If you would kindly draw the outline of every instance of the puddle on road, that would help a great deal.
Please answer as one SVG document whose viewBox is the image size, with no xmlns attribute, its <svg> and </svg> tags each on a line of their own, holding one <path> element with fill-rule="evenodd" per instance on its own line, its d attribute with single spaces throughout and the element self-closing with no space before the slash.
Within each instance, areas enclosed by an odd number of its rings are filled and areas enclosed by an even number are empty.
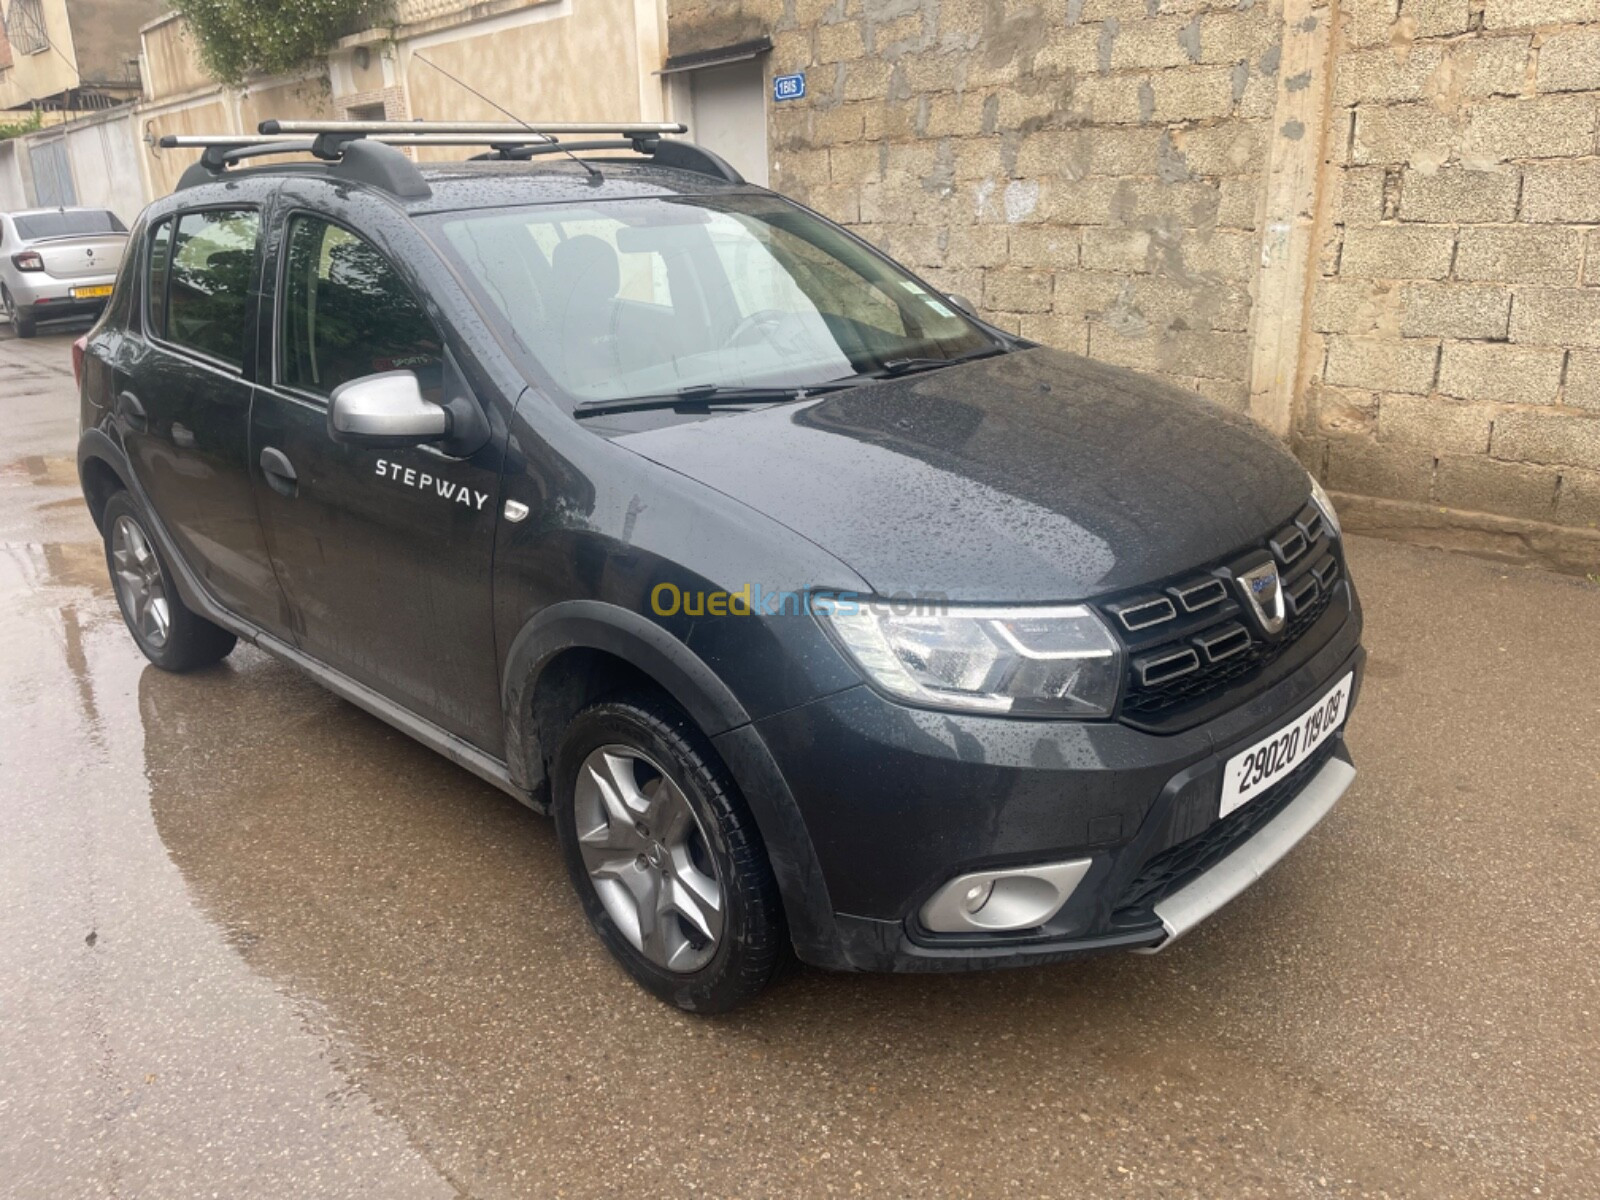
<svg viewBox="0 0 1600 1200">
<path fill-rule="evenodd" d="M 0 596 L 22 591 L 36 592 L 45 587 L 80 588 L 109 597 L 112 593 L 103 547 L 96 543 L 28 543 L 0 543 Z"/>
<path fill-rule="evenodd" d="M 7 1064 L 8 1107 L 0 1147 L 0 1189 L 31 1195 L 220 1194 L 243 1198 L 322 1194 L 441 1198 L 456 1194 L 410 1145 L 402 1127 L 381 1114 L 338 1064 L 354 1056 L 314 998 L 293 993 L 249 967 L 206 911 L 161 837 L 149 757 L 188 763 L 201 787 L 232 797 L 230 771 L 203 730 L 221 726 L 247 743 L 252 731 L 217 722 L 218 704 L 173 723 L 158 697 L 167 687 L 203 701 L 206 678 L 170 676 L 145 663 L 121 626 L 97 544 L 10 543 L 0 546 L 0 589 L 10 617 L 0 629 L 0 821 L 8 831 L 0 841 L 0 1060 Z"/>
<path fill-rule="evenodd" d="M 79 485 L 76 463 L 72 457 L 31 455 L 21 458 L 0 466 L 0 480 L 10 481 L 21 479 L 39 486 L 71 488 L 76 492 Z"/>
</svg>

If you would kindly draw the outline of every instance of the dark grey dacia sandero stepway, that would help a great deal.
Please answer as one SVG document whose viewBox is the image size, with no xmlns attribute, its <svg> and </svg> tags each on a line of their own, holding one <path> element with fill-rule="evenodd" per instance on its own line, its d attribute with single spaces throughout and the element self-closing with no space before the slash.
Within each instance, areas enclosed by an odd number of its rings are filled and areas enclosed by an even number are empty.
<svg viewBox="0 0 1600 1200">
<path fill-rule="evenodd" d="M 153 663 L 177 671 L 220 660 L 243 637 L 552 816 L 583 911 L 611 952 L 642 985 L 688 1010 L 722 1011 L 758 993 L 788 954 L 834 969 L 910 970 L 992 967 L 1168 944 L 1254 881 L 1328 811 L 1354 777 L 1341 733 L 1361 680 L 1360 615 L 1329 500 L 1279 443 L 1247 419 L 1148 378 L 1006 336 L 834 224 L 741 178 L 716 157 L 655 130 L 623 129 L 586 166 L 530 134 L 467 163 L 414 164 L 393 146 L 328 125 L 308 141 L 218 145 L 138 221 L 107 312 L 82 346 L 80 473 L 129 629 Z M 297 147 L 322 161 L 249 165 L 250 158 Z"/>
</svg>

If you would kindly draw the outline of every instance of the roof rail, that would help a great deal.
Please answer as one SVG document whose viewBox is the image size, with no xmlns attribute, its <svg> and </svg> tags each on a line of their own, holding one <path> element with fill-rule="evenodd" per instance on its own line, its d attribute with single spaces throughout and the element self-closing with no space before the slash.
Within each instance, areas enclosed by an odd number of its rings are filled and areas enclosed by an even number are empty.
<svg viewBox="0 0 1600 1200">
<path fill-rule="evenodd" d="M 390 139 L 356 138 L 330 146 L 319 137 L 311 139 L 289 135 L 245 137 L 190 135 L 164 135 L 159 142 L 163 148 L 204 148 L 200 160 L 184 170 L 175 191 L 217 181 L 229 166 L 250 158 L 281 154 L 309 153 L 328 162 L 328 170 L 345 179 L 370 184 L 403 199 L 425 199 L 432 192 L 414 162 L 385 142 Z"/>
<path fill-rule="evenodd" d="M 256 135 L 164 135 L 159 144 L 165 148 L 200 148 L 203 155 L 180 178 L 178 190 L 217 180 L 231 167 L 252 158 L 286 154 L 309 154 L 329 164 L 326 169 L 346 178 L 371 184 L 404 199 L 424 198 L 432 193 L 415 162 L 393 149 L 398 146 L 488 146 L 490 151 L 475 159 L 525 160 L 540 155 L 585 150 L 631 150 L 663 166 L 692 171 L 738 184 L 746 181 L 721 157 L 692 143 L 663 136 L 688 131 L 682 123 L 546 123 L 534 125 L 503 122 L 345 121 L 265 120 Z M 562 142 L 563 135 L 610 134 L 610 138 Z"/>
<path fill-rule="evenodd" d="M 531 134 L 551 136 L 608 134 L 628 138 L 686 133 L 688 127 L 681 123 L 648 123 L 564 122 L 540 123 L 498 122 L 410 121 L 337 121 L 268 119 L 259 124 L 260 133 L 268 135 L 296 134 L 305 135 L 336 134 L 367 136 L 378 135 L 431 134 L 474 135 L 485 141 L 498 137 L 522 139 Z"/>
<path fill-rule="evenodd" d="M 600 139 L 563 142 L 552 140 L 540 143 L 494 143 L 489 152 L 472 156 L 472 161 L 525 161 L 534 157 L 567 152 L 609 150 L 630 150 L 650 158 L 656 164 L 706 175 L 734 184 L 742 184 L 746 182 L 736 169 L 715 153 L 691 142 L 656 138 Z"/>
</svg>

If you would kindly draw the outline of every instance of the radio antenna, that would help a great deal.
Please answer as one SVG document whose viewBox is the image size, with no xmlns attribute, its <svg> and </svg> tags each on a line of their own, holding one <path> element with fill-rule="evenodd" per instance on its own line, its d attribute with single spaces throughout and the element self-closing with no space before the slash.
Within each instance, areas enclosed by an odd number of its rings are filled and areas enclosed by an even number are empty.
<svg viewBox="0 0 1600 1200">
<path fill-rule="evenodd" d="M 604 177 L 600 170 L 589 162 L 579 157 L 570 150 L 560 146 L 559 140 L 554 136 L 541 134 L 524 120 L 445 69 L 418 51 L 413 51 L 413 56 L 443 75 L 514 122 L 559 148 L 571 159 L 585 169 L 589 174 L 591 183 L 603 183 Z"/>
</svg>

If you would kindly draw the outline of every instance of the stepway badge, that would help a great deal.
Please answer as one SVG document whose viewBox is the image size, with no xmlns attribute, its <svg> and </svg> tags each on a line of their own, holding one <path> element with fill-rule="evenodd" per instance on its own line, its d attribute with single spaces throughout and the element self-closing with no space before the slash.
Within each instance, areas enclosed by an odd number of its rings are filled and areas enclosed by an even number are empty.
<svg viewBox="0 0 1600 1200">
<path fill-rule="evenodd" d="M 775 76 L 773 82 L 773 95 L 774 101 L 793 100 L 803 98 L 805 94 L 805 77 L 803 73 Z"/>
</svg>

